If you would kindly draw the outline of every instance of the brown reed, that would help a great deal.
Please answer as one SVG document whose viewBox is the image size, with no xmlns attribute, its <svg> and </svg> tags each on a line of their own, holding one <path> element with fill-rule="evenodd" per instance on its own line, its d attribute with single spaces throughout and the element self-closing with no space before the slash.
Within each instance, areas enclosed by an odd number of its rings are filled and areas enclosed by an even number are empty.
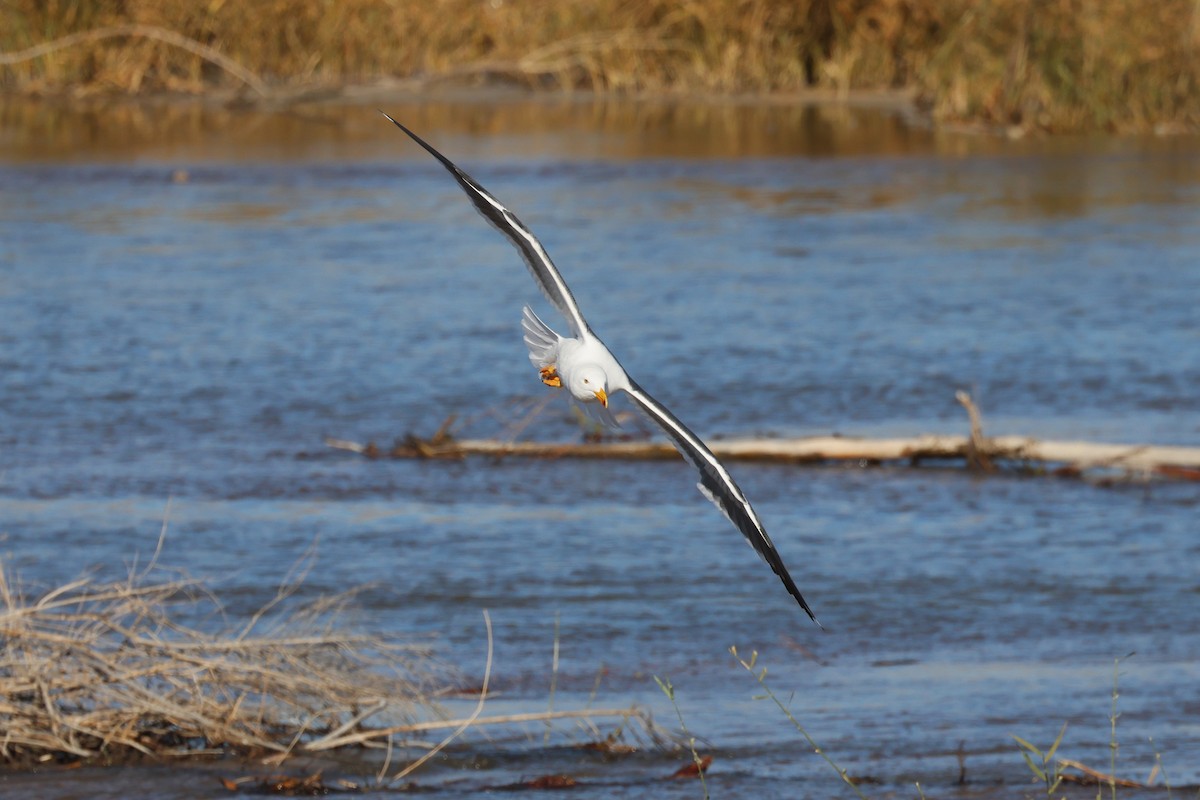
<svg viewBox="0 0 1200 800">
<path fill-rule="evenodd" d="M 428 2 L 281 0 L 257 3 L 138 0 L 6 0 L 0 41 L 0 88 L 33 93 L 196 92 L 259 84 L 265 90 L 344 86 L 400 78 L 428 83 L 505 81 L 538 88 L 622 92 L 742 93 L 906 89 L 918 95 L 936 119 L 1043 130 L 1169 130 L 1200 125 L 1200 3 L 1196 0 L 982 0 L 966 4 L 957 0 L 645 0 L 439 0 Z M 47 51 L 46 46 L 70 35 L 72 44 Z"/>
</svg>

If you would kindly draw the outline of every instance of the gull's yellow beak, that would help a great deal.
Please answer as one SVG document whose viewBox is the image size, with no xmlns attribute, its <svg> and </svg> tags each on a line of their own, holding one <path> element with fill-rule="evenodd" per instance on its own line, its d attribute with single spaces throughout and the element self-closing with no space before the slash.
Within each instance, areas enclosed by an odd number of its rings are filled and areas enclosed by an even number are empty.
<svg viewBox="0 0 1200 800">
<path fill-rule="evenodd" d="M 594 392 L 595 396 L 601 403 L 607 409 L 608 401 L 608 397 L 606 392 L 602 389 Z"/>
</svg>

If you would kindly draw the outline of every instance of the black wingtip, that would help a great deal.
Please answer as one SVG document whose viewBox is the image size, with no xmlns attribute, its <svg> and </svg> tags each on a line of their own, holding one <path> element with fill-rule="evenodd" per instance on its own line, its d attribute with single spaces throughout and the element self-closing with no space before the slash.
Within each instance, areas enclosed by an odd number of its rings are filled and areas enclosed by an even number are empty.
<svg viewBox="0 0 1200 800">
<path fill-rule="evenodd" d="M 414 134 L 402 124 L 381 109 L 377 109 L 381 115 L 385 117 L 385 118 L 410 136 Z"/>
<path fill-rule="evenodd" d="M 404 125 L 380 109 L 379 113 L 419 144 L 424 148 L 435 155 L 439 155 L 432 147 Z"/>
<path fill-rule="evenodd" d="M 797 590 L 793 595 L 798 602 L 803 611 L 809 616 L 813 623 L 815 623 L 819 629 L 824 630 L 824 627 L 817 618 L 809 606 Z"/>
<path fill-rule="evenodd" d="M 468 177 L 460 169 L 431 145 L 404 125 L 383 111 L 379 110 L 382 115 L 402 131 L 445 166 L 455 177 L 460 179 Z"/>
<path fill-rule="evenodd" d="M 818 620 L 787 571 L 779 555 L 772 549 L 768 552 L 761 554 L 775 573 L 780 579 L 788 592 L 818 628 L 825 631 L 824 627 Z"/>
<path fill-rule="evenodd" d="M 777 553 L 774 553 L 777 564 L 768 559 L 768 562 L 784 584 L 786 589 L 797 602 L 802 609 L 821 630 L 825 630 L 824 627 L 817 618 L 788 573 Z"/>
<path fill-rule="evenodd" d="M 377 109 L 380 114 L 410 136 L 415 136 L 412 132 L 402 124 L 381 109 Z"/>
<path fill-rule="evenodd" d="M 754 545 L 762 557 L 781 581 L 787 591 L 796 601 L 801 608 L 820 629 L 825 629 L 815 615 L 792 578 L 778 553 L 764 531 L 760 531 L 762 538 L 761 542 Z M 746 535 L 744 529 L 742 534 Z"/>
</svg>

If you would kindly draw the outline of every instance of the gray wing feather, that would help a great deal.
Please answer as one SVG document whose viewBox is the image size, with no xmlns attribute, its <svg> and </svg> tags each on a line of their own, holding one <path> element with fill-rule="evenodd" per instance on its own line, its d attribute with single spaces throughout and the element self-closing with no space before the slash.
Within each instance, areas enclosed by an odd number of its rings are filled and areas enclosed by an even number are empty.
<svg viewBox="0 0 1200 800">
<path fill-rule="evenodd" d="M 402 124 L 381 111 L 383 115 L 439 161 L 454 177 L 481 215 L 507 238 L 516 247 L 545 296 L 566 317 L 574 336 L 581 338 L 591 333 L 568 286 L 538 239 L 516 216 L 466 173 L 438 151 Z"/>
<path fill-rule="evenodd" d="M 527 305 L 523 309 L 522 327 L 524 331 L 524 341 L 529 352 L 529 358 L 535 366 L 540 368 L 552 365 L 556 362 L 559 344 L 561 337 L 540 319 Z"/>
</svg>

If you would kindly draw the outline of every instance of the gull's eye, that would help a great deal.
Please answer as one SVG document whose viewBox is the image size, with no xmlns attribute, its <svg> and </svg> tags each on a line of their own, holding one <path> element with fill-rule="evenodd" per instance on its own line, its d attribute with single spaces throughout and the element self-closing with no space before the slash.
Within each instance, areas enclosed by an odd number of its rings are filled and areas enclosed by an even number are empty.
<svg viewBox="0 0 1200 800">
<path fill-rule="evenodd" d="M 587 384 L 591 382 L 586 378 L 582 381 L 586 384 Z"/>
</svg>

